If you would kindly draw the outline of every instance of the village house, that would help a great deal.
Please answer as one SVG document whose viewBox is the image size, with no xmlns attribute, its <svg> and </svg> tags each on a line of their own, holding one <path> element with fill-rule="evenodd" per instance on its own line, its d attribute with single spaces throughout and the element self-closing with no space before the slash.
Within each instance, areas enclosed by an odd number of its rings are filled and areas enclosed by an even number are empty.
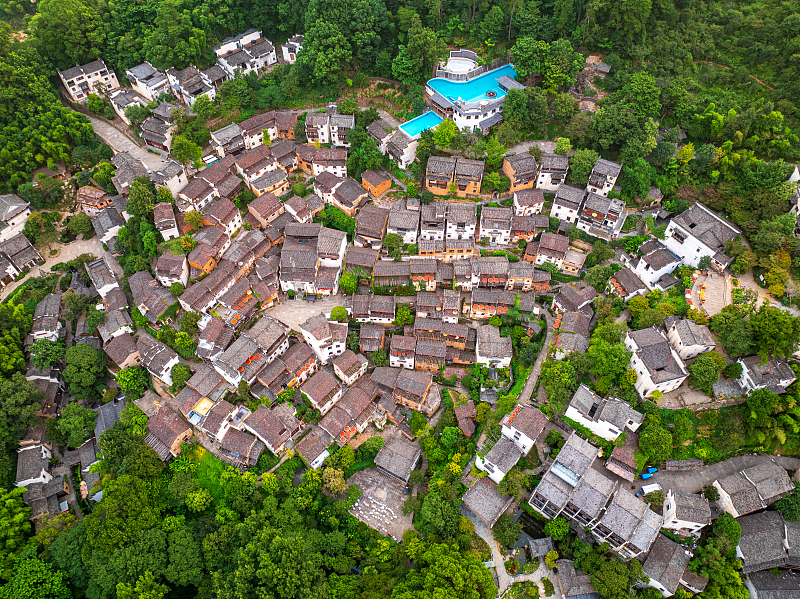
<svg viewBox="0 0 800 599">
<path fill-rule="evenodd" d="M 232 201 L 225 199 L 218 199 L 207 206 L 203 214 L 203 224 L 221 228 L 228 236 L 232 236 L 242 225 L 241 214 Z"/>
<path fill-rule="evenodd" d="M 491 244 L 505 245 L 509 243 L 511 234 L 513 210 L 511 207 L 502 206 L 498 207 L 484 207 L 481 213 L 479 239 L 489 239 Z"/>
<path fill-rule="evenodd" d="M 196 352 L 197 356 L 205 360 L 214 361 L 225 351 L 233 339 L 234 335 L 234 330 L 225 323 L 221 318 L 214 316 L 210 320 L 200 335 Z"/>
<path fill-rule="evenodd" d="M 701 495 L 672 490 L 668 488 L 663 507 L 664 522 L 663 527 L 672 530 L 684 535 L 688 534 L 699 535 L 702 529 L 711 524 L 712 513 L 708 500 Z"/>
<path fill-rule="evenodd" d="M 242 330 L 240 337 L 233 342 L 213 364 L 218 373 L 233 386 L 237 386 L 243 379 L 251 386 L 261 370 L 288 350 L 289 343 L 288 328 L 282 323 L 268 316 L 263 316 L 252 328 Z"/>
<path fill-rule="evenodd" d="M 357 209 L 369 201 L 369 193 L 354 180 L 350 178 L 344 178 L 333 190 L 332 204 L 341 210 L 350 217 L 355 217 Z"/>
<path fill-rule="evenodd" d="M 372 122 L 366 129 L 368 135 L 376 142 L 378 151 L 383 155 L 386 155 L 388 151 L 388 144 L 395 130 L 386 120 L 380 118 L 377 120 Z"/>
<path fill-rule="evenodd" d="M 609 441 L 613 441 L 624 432 L 635 432 L 640 427 L 644 420 L 644 414 L 636 411 L 626 402 L 614 397 L 603 398 L 597 395 L 582 383 L 573 396 L 566 410 L 565 417 L 570 419 L 587 428 L 594 434 Z"/>
<path fill-rule="evenodd" d="M 589 531 L 598 543 L 608 542 L 611 550 L 619 553 L 622 558 L 632 558 L 648 553 L 658 534 L 662 524 L 662 517 L 654 512 L 641 500 L 625 489 L 616 485 L 592 466 L 600 451 L 587 441 L 580 439 L 573 431 L 552 464 L 543 476 L 530 499 L 529 503 L 535 510 L 549 519 L 560 515 Z"/>
<path fill-rule="evenodd" d="M 779 511 L 766 511 L 755 513 L 736 519 L 741 527 L 741 536 L 735 553 L 741 561 L 741 572 L 745 574 L 762 573 L 779 580 L 776 576 L 776 569 L 781 567 L 788 568 L 797 568 L 800 564 L 797 553 L 800 524 L 786 520 Z M 765 595 L 767 598 L 784 599 L 792 596 L 781 593 Z"/>
<path fill-rule="evenodd" d="M 457 197 L 464 197 L 477 196 L 480 191 L 485 163 L 481 160 L 474 160 L 458 158 L 456 162 L 454 176 L 455 189 Z"/>
<path fill-rule="evenodd" d="M 209 100 L 213 101 L 216 97 L 216 88 L 206 74 L 197 69 L 193 64 L 181 70 L 173 68 L 168 69 L 166 73 L 174 95 L 182 101 L 186 106 L 191 107 L 198 98 L 202 96 L 207 96 Z"/>
<path fill-rule="evenodd" d="M 355 127 L 355 115 L 343 115 L 338 113 L 336 109 L 330 116 L 329 124 L 331 144 L 335 146 L 346 147 L 350 147 L 350 143 L 347 139 L 348 132 Z"/>
<path fill-rule="evenodd" d="M 256 196 L 260 196 L 267 193 L 283 195 L 289 188 L 290 181 L 286 172 L 282 168 L 277 168 L 267 172 L 261 176 L 251 180 L 250 185 L 251 189 Z"/>
<path fill-rule="evenodd" d="M 90 185 L 81 187 L 77 192 L 76 199 L 81 206 L 82 211 L 91 217 L 97 215 L 99 211 L 112 205 L 110 197 L 105 191 Z"/>
<path fill-rule="evenodd" d="M 556 191 L 559 187 L 565 181 L 567 172 L 569 168 L 569 160 L 567 156 L 547 153 L 542 155 L 541 161 L 536 182 L 536 188 L 551 191 Z"/>
<path fill-rule="evenodd" d="M 330 172 L 337 177 L 342 178 L 347 177 L 347 169 L 346 165 L 347 155 L 347 150 L 338 148 L 323 148 L 317 149 L 312 162 L 312 171 L 314 176 L 317 176 L 324 171 Z M 365 195 L 367 191 L 363 190 Z"/>
<path fill-rule="evenodd" d="M 500 494 L 496 486 L 485 480 L 477 479 L 469 489 L 463 495 L 463 506 L 477 517 L 490 529 L 493 527 L 499 518 L 511 505 L 514 501 L 513 497 Z"/>
<path fill-rule="evenodd" d="M 127 311 L 121 310 L 113 310 L 106 314 L 105 321 L 97 326 L 97 330 L 103 342 L 106 343 L 115 337 L 127 333 L 133 333 L 133 322 Z"/>
<path fill-rule="evenodd" d="M 413 370 L 401 369 L 397 377 L 396 386 L 394 390 L 394 396 L 396 403 L 420 412 L 429 417 L 435 413 L 441 403 L 441 399 L 438 388 L 432 384 L 432 378 L 431 374 Z"/>
<path fill-rule="evenodd" d="M 620 297 L 626 301 L 638 295 L 644 295 L 648 292 L 647 288 L 638 277 L 631 269 L 626 267 L 614 273 L 611 277 L 607 288 L 609 292 Z"/>
<path fill-rule="evenodd" d="M 366 374 L 368 363 L 367 359 L 361 354 L 356 354 L 352 351 L 348 349 L 340 355 L 332 359 L 334 373 L 348 386 L 352 386 L 362 375 Z"/>
<path fill-rule="evenodd" d="M 674 316 L 667 316 L 664 321 L 664 328 L 666 329 L 669 342 L 683 360 L 691 359 L 703 353 L 712 351 L 716 348 L 716 343 L 708 327 L 704 325 L 698 325 L 694 321 Z M 791 371 L 792 381 L 795 375 Z"/>
<path fill-rule="evenodd" d="M 490 325 L 482 325 L 478 330 L 476 350 L 477 362 L 490 367 L 499 368 L 505 368 L 510 366 L 511 359 L 513 355 L 513 349 L 510 337 L 501 337 L 498 328 Z"/>
<path fill-rule="evenodd" d="M 685 264 L 697 267 L 701 258 L 707 256 L 712 257 L 712 265 L 717 269 L 722 270 L 730 265 L 731 259 L 724 254 L 724 244 L 728 241 L 735 239 L 741 235 L 741 231 L 714 213 L 700 202 L 695 202 L 686 211 L 671 219 L 665 233 L 665 244 L 668 249 L 682 260 Z"/>
<path fill-rule="evenodd" d="M 739 383 L 746 395 L 757 389 L 767 389 L 775 393 L 782 394 L 797 378 L 794 371 L 785 359 L 778 357 L 773 357 L 763 364 L 761 357 L 757 355 L 744 358 L 739 358 L 738 363 L 742 365 L 742 373 L 739 379 Z"/>
<path fill-rule="evenodd" d="M 381 248 L 386 229 L 389 214 L 389 210 L 369 204 L 363 207 L 359 212 L 356 218 L 354 244 L 359 247 L 369 247 L 375 249 Z"/>
<path fill-rule="evenodd" d="M 396 287 L 410 284 L 410 271 L 408 262 L 400 262 L 379 260 L 374 266 L 373 271 L 373 278 L 375 286 L 381 286 Z"/>
<path fill-rule="evenodd" d="M 188 181 L 186 173 L 183 166 L 170 158 L 157 171 L 150 173 L 150 178 L 157 187 L 164 187 L 168 189 L 174 198 L 184 186 L 185 187 Z M 171 106 L 164 103 L 155 111 L 158 111 L 163 106 Z"/>
<path fill-rule="evenodd" d="M 304 39 L 304 35 L 297 34 L 289 39 L 285 44 L 281 45 L 282 54 L 285 62 L 289 64 L 294 64 L 296 60 L 296 56 L 302 48 L 302 44 Z"/>
<path fill-rule="evenodd" d="M 446 229 L 447 203 L 437 201 L 431 204 L 423 206 L 420 211 L 420 238 L 423 240 L 432 240 L 439 241 L 444 240 Z"/>
<path fill-rule="evenodd" d="M 259 223 L 261 228 L 268 226 L 279 216 L 284 213 L 285 209 L 284 205 L 274 193 L 264 193 L 253 200 L 248 206 L 248 212 L 255 217 Z"/>
<path fill-rule="evenodd" d="M 157 203 L 153 208 L 154 216 L 154 221 L 156 228 L 162 235 L 166 241 L 180 237 L 181 235 L 178 228 L 173 206 L 169 203 Z"/>
<path fill-rule="evenodd" d="M 164 383 L 168 386 L 172 386 L 172 380 L 171 373 L 172 367 L 179 363 L 179 357 L 173 350 L 144 331 L 140 331 L 137 346 L 141 359 L 141 364 L 153 376 Z"/>
<path fill-rule="evenodd" d="M 477 207 L 473 204 L 448 204 L 446 207 L 446 231 L 445 238 L 449 240 L 470 240 L 474 239 L 476 225 L 477 223 Z M 432 237 L 436 238 L 439 236 L 435 235 Z"/>
<path fill-rule="evenodd" d="M 539 167 L 535 158 L 526 152 L 505 157 L 502 166 L 502 171 L 509 179 L 511 183 L 510 191 L 514 193 L 516 202 L 517 192 L 527 189 L 532 189 L 536 184 L 538 176 Z"/>
<path fill-rule="evenodd" d="M 524 261 L 531 262 L 538 266 L 548 262 L 561 269 L 564 259 L 569 248 L 569 238 L 563 235 L 556 234 L 543 231 L 538 242 L 529 242 L 526 247 Z"/>
<path fill-rule="evenodd" d="M 149 169 L 139 160 L 133 157 L 128 152 L 117 152 L 111 159 L 112 164 L 116 170 L 114 175 L 111 179 L 119 194 L 127 195 L 134 180 L 139 177 L 147 177 L 149 174 Z M 123 211 L 119 211 L 124 217 Z"/>
<path fill-rule="evenodd" d="M 105 256 L 87 264 L 84 267 L 97 293 L 101 298 L 105 298 L 113 289 L 119 289 L 119 281 L 109 266 L 105 258 Z"/>
<path fill-rule="evenodd" d="M 391 233 L 399 235 L 403 240 L 403 244 L 416 244 L 420 220 L 420 211 L 406 209 L 404 203 L 396 201 L 389 213 L 387 224 L 387 234 Z"/>
<path fill-rule="evenodd" d="M 586 189 L 589 194 L 597 194 L 606 197 L 613 188 L 618 178 L 622 168 L 621 165 L 599 157 L 590 174 Z"/>
<path fill-rule="evenodd" d="M 556 560 L 558 579 L 565 598 L 566 599 L 598 599 L 600 596 L 595 590 L 591 583 L 591 576 L 575 568 L 573 561 L 565 559 Z"/>
<path fill-rule="evenodd" d="M 697 576 L 687 568 L 692 555 L 686 548 L 663 535 L 659 534 L 643 564 L 643 572 L 649 578 L 648 586 L 656 589 L 665 597 L 673 596 L 683 581 L 683 575 L 685 571 L 693 577 Z"/>
<path fill-rule="evenodd" d="M 345 258 L 345 271 L 355 274 L 360 273 L 360 276 L 367 279 L 371 278 L 374 267 L 378 259 L 379 251 L 371 248 L 360 248 L 356 246 L 351 246 L 347 251 Z"/>
<path fill-rule="evenodd" d="M 608 241 L 618 236 L 625 220 L 625 203 L 618 199 L 611 199 L 589 191 L 587 195 L 581 211 L 577 225 L 579 229 L 585 231 L 590 235 Z"/>
<path fill-rule="evenodd" d="M 504 289 L 507 285 L 509 269 L 509 261 L 507 256 L 494 256 L 474 258 L 470 260 L 472 271 L 472 288 Z"/>
<path fill-rule="evenodd" d="M 446 342 L 442 339 L 418 338 L 415 349 L 414 369 L 435 374 L 439 372 L 441 366 L 445 361 L 447 350 Z"/>
<path fill-rule="evenodd" d="M 549 282 L 552 276 L 547 271 L 536 269 L 532 264 L 524 262 L 509 263 L 508 281 L 506 289 L 511 290 L 516 290 L 524 292 L 533 290 L 538 291 L 544 291 L 549 290 Z"/>
<path fill-rule="evenodd" d="M 310 318 L 299 326 L 301 334 L 322 364 L 327 364 L 330 359 L 341 354 L 345 351 L 345 345 L 347 333 L 347 325 L 329 321 L 321 314 Z"/>
<path fill-rule="evenodd" d="M 389 356 L 390 366 L 396 368 L 404 368 L 412 370 L 415 368 L 415 352 L 417 340 L 415 336 L 393 335 L 391 338 Z"/>
<path fill-rule="evenodd" d="M 516 216 L 529 216 L 541 213 L 544 207 L 544 196 L 542 191 L 537 189 L 524 189 L 519 191 L 514 191 L 513 202 L 514 212 Z"/>
<path fill-rule="evenodd" d="M 641 255 L 638 259 L 628 257 L 626 253 L 622 255 L 622 262 L 631 269 L 648 288 L 652 290 L 657 289 L 663 291 L 675 284 L 677 280 L 669 275 L 681 265 L 681 259 L 656 239 L 650 239 L 638 248 Z"/>
<path fill-rule="evenodd" d="M 342 396 L 343 392 L 342 388 L 336 379 L 328 371 L 321 370 L 309 378 L 309 380 L 300 388 L 302 392 L 314 406 L 323 415 L 327 414 L 330 410 Z"/>
<path fill-rule="evenodd" d="M 375 464 L 378 470 L 407 485 L 409 481 L 411 473 L 416 467 L 420 460 L 422 452 L 418 444 L 414 444 L 398 436 L 394 436 L 388 440 L 379 451 L 375 458 Z"/>
<path fill-rule="evenodd" d="M 390 177 L 376 170 L 367 170 L 362 173 L 362 185 L 373 197 L 378 198 L 380 197 L 390 189 L 392 185 L 392 181 Z"/>
<path fill-rule="evenodd" d="M 550 216 L 574 224 L 578 221 L 580 211 L 586 191 L 565 185 L 559 185 L 556 192 L 550 212 Z"/>
<path fill-rule="evenodd" d="M 31 213 L 30 204 L 15 194 L 14 193 L 0 195 L 0 242 L 9 240 L 20 234 Z"/>
<path fill-rule="evenodd" d="M 128 280 L 134 300 L 134 303 L 142 315 L 144 315 L 152 324 L 158 322 L 159 318 L 176 300 L 169 291 L 158 284 L 147 271 L 140 271 L 130 276 Z"/>
<path fill-rule="evenodd" d="M 126 125 L 130 126 L 131 122 L 125 113 L 127 108 L 135 106 L 146 106 L 148 101 L 131 88 L 121 88 L 110 92 L 107 97 L 114 111 L 123 121 Z"/>
<path fill-rule="evenodd" d="M 153 67 L 149 62 L 146 61 L 125 71 L 126 77 L 131 84 L 132 88 L 149 102 L 156 102 L 161 94 L 166 93 L 168 94 L 172 92 L 166 73 Z"/>
<path fill-rule="evenodd" d="M 672 348 L 664 334 L 654 325 L 650 328 L 637 331 L 627 331 L 625 339 L 625 343 L 627 350 L 632 352 L 631 361 L 631 369 L 636 370 L 637 380 L 634 386 L 641 398 L 651 397 L 654 392 L 667 393 L 678 388 L 688 376 L 684 363 L 676 351 Z"/>
<path fill-rule="evenodd" d="M 529 406 L 523 406 L 518 404 L 511 413 L 504 416 L 501 422 L 501 434 L 515 443 L 524 457 L 532 448 L 537 438 L 542 434 L 548 421 L 547 417 L 539 409 Z"/>
<path fill-rule="evenodd" d="M 34 312 L 32 324 L 31 334 L 34 341 L 41 339 L 47 339 L 51 341 L 55 341 L 64 334 L 61 331 L 63 327 L 59 319 L 61 308 L 61 303 L 62 295 L 58 294 L 50 293 L 36 305 Z"/>
<path fill-rule="evenodd" d="M 71 100 L 76 103 L 87 103 L 89 94 L 95 94 L 103 96 L 109 91 L 119 87 L 119 83 L 115 72 L 107 67 L 103 59 L 97 59 L 82 66 L 78 65 L 64 70 L 56 70 Z"/>
<path fill-rule="evenodd" d="M 304 198 L 294 195 L 284 203 L 285 211 L 291 215 L 297 222 L 304 223 L 310 222 L 316 215 L 324 209 L 325 204 L 316 194 L 310 194 Z"/>
<path fill-rule="evenodd" d="M 309 467 L 313 469 L 318 469 L 330 454 L 327 448 L 333 443 L 334 439 L 327 431 L 318 426 L 313 428 L 310 432 L 304 436 L 296 446 L 295 450 Z"/>
<path fill-rule="evenodd" d="M 456 164 L 456 157 L 445 157 L 431 156 L 427 164 L 425 184 L 426 188 L 436 195 L 447 195 L 451 193 L 451 187 L 454 183 L 454 175 Z"/>
<path fill-rule="evenodd" d="M 277 59 L 274 46 L 263 36 L 261 31 L 254 29 L 249 30 L 236 36 L 224 39 L 221 44 L 212 48 L 218 60 L 218 64 L 224 68 L 232 79 L 238 73 L 245 75 L 251 72 L 259 73 L 265 67 L 276 63 Z"/>
<path fill-rule="evenodd" d="M 488 478 L 497 484 L 500 484 L 505 476 L 517 463 L 522 456 L 521 451 L 515 442 L 505 436 L 500 436 L 499 439 L 493 440 L 487 437 L 487 440 L 477 453 L 474 464 L 477 469 L 488 473 Z"/>
<path fill-rule="evenodd" d="M 564 312 L 574 312 L 579 311 L 590 317 L 593 313 L 590 304 L 598 294 L 593 287 L 586 285 L 581 288 L 577 288 L 570 285 L 564 285 L 560 289 L 558 294 L 554 297 L 553 306 L 558 310 Z"/>
<path fill-rule="evenodd" d="M 372 353 L 383 349 L 385 341 L 385 327 L 373 324 L 365 324 L 361 326 L 359 338 L 359 350 L 363 353 Z"/>
<path fill-rule="evenodd" d="M 117 366 L 120 370 L 141 364 L 141 357 L 136 342 L 130 333 L 125 332 L 112 338 L 109 343 L 105 346 L 104 350 L 106 354 Z"/>
<path fill-rule="evenodd" d="M 189 268 L 187 259 L 185 255 L 177 256 L 166 252 L 158 258 L 156 266 L 156 278 L 163 286 L 168 287 L 175 283 L 179 283 L 185 286 L 188 284 L 189 274 Z"/>
<path fill-rule="evenodd" d="M 395 161 L 401 169 L 407 169 L 416 157 L 416 149 L 418 145 L 418 140 L 413 140 L 399 128 L 394 131 L 389 140 L 387 147 L 387 152 L 391 159 Z"/>
</svg>

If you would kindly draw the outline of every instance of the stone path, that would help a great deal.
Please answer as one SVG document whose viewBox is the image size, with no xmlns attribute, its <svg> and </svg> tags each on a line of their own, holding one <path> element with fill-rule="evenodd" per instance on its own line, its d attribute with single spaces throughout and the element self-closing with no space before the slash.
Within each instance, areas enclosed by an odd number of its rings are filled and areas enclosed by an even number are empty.
<svg viewBox="0 0 800 599">
<path fill-rule="evenodd" d="M 547 310 L 543 310 L 547 324 L 547 328 L 546 337 L 544 341 L 538 357 L 531 370 L 527 381 L 518 399 L 521 404 L 531 403 L 531 396 L 536 385 L 541 367 L 549 352 L 550 340 L 554 325 L 554 319 Z"/>
<path fill-rule="evenodd" d="M 84 253 L 89 253 L 99 257 L 104 254 L 107 258 L 112 256 L 103 250 L 101 241 L 96 236 L 91 239 L 75 241 L 65 245 L 59 246 L 61 250 L 60 255 L 53 257 L 44 254 L 45 263 L 33 268 L 27 277 L 18 281 L 13 282 L 6 286 L 0 293 L 0 299 L 4 299 L 15 289 L 31 276 L 46 276 L 50 274 L 50 267 L 55 264 L 61 262 L 66 262 L 75 258 Z M 122 271 L 115 258 L 114 260 L 107 260 L 118 276 L 121 276 Z"/>
<path fill-rule="evenodd" d="M 551 141 L 538 140 L 536 141 L 525 141 L 508 148 L 507 154 L 516 154 L 528 152 L 531 147 L 537 146 L 541 148 L 543 152 L 549 153 L 553 153 L 557 142 Z"/>
<path fill-rule="evenodd" d="M 800 459 L 781 456 L 757 455 L 740 455 L 724 461 L 708 465 L 698 470 L 687 472 L 674 472 L 660 471 L 654 474 L 652 478 L 648 480 L 646 484 L 659 483 L 665 491 L 669 489 L 677 489 L 685 492 L 694 493 L 700 492 L 702 487 L 710 485 L 716 480 L 732 475 L 744 469 L 761 464 L 774 462 L 788 470 L 800 469 Z M 639 481 L 636 485 L 645 483 Z"/>
<path fill-rule="evenodd" d="M 498 576 L 498 596 L 502 594 L 513 582 L 513 578 L 508 574 L 506 570 L 503 556 L 499 548 L 498 544 L 495 540 L 491 531 L 483 522 L 468 510 L 462 508 L 462 514 L 469 518 L 474 524 L 475 531 L 489 546 L 492 552 L 492 560 Z"/>
<path fill-rule="evenodd" d="M 89 119 L 95 132 L 117 153 L 123 151 L 127 152 L 144 163 L 151 171 L 157 171 L 165 162 L 158 154 L 154 154 L 139 146 L 127 135 L 114 126 L 100 119 L 88 115 L 84 115 Z"/>
<path fill-rule="evenodd" d="M 754 279 L 752 271 L 748 271 L 748 273 L 741 275 L 736 275 L 740 282 L 740 286 L 744 288 L 748 288 L 756 291 L 759 296 L 758 305 L 764 300 L 767 300 L 771 305 L 780 309 L 789 311 L 795 316 L 800 316 L 800 310 L 795 306 L 784 306 L 779 302 L 776 301 L 767 290 L 759 286 Z"/>
</svg>

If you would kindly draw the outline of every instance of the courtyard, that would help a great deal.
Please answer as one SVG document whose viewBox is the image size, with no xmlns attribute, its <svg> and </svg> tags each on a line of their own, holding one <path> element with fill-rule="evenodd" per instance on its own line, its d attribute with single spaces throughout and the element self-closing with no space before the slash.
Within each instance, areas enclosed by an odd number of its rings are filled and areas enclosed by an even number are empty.
<svg viewBox="0 0 800 599">
<path fill-rule="evenodd" d="M 413 519 L 411 515 L 407 516 L 403 515 L 402 507 L 408 495 L 404 484 L 391 476 L 376 468 L 369 468 L 358 472 L 349 478 L 347 482 L 356 484 L 362 492 L 362 496 L 350 511 L 351 515 L 372 528 L 390 536 L 396 540 L 400 540 L 405 531 L 413 528 Z"/>
</svg>

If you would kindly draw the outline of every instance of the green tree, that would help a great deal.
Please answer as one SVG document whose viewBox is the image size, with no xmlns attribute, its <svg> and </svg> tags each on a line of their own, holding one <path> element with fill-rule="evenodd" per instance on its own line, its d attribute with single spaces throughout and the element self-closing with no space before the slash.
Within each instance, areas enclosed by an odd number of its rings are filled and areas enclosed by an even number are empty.
<svg viewBox="0 0 800 599">
<path fill-rule="evenodd" d="M 672 452 L 672 435 L 665 429 L 658 424 L 653 423 L 646 427 L 640 436 L 639 441 L 640 448 L 648 457 L 651 462 L 659 463 L 670 457 Z"/>
<path fill-rule="evenodd" d="M 352 295 L 356 292 L 358 285 L 358 279 L 351 273 L 346 271 L 342 273 L 339 282 L 339 287 L 343 294 L 348 295 Z"/>
<path fill-rule="evenodd" d="M 137 177 L 132 183 L 130 188 L 126 210 L 131 215 L 144 218 L 151 214 L 155 203 L 155 191 L 153 183 L 146 177 Z"/>
<path fill-rule="evenodd" d="M 193 63 L 201 62 L 203 53 L 206 49 L 207 44 L 205 31 L 193 26 L 190 12 L 182 10 L 182 4 L 177 0 L 165 0 L 158 5 L 157 14 L 152 28 L 145 39 L 143 48 L 146 59 L 158 68 L 171 68 L 182 69 Z"/>
<path fill-rule="evenodd" d="M 181 317 L 180 326 L 180 331 L 192 336 L 196 335 L 198 331 L 198 324 L 201 318 L 199 313 L 191 311 L 185 311 Z"/>
<path fill-rule="evenodd" d="M 383 243 L 384 246 L 388 251 L 391 254 L 397 251 L 403 244 L 403 238 L 399 235 L 395 233 L 387 233 L 384 238 Z"/>
<path fill-rule="evenodd" d="M 692 386 L 703 391 L 706 395 L 711 395 L 713 386 L 719 379 L 719 366 L 717 362 L 711 354 L 706 353 L 700 355 L 688 368 L 691 377 L 690 382 Z"/>
<path fill-rule="evenodd" d="M 656 83 L 655 77 L 644 72 L 638 72 L 631 75 L 627 82 L 621 91 L 621 96 L 636 116 L 644 119 L 649 118 L 655 118 L 659 116 L 661 111 L 661 104 L 659 100 L 661 92 Z"/>
<path fill-rule="evenodd" d="M 92 225 L 90 217 L 84 213 L 80 213 L 71 217 L 68 226 L 69 231 L 74 235 L 85 234 L 92 232 Z"/>
<path fill-rule="evenodd" d="M 141 398 L 146 390 L 149 382 L 149 376 L 147 371 L 137 366 L 124 368 L 117 376 L 117 382 L 125 396 L 133 400 Z"/>
<path fill-rule="evenodd" d="M 78 344 L 66 350 L 65 357 L 66 367 L 63 373 L 64 380 L 69 384 L 71 393 L 78 399 L 89 400 L 99 397 L 103 379 L 106 373 L 105 360 L 105 355 L 102 351 L 98 351 L 86 344 Z"/>
<path fill-rule="evenodd" d="M 169 589 L 166 585 L 159 584 L 156 580 L 152 572 L 146 571 L 136 582 L 135 586 L 133 585 L 121 582 L 116 585 L 116 592 L 118 599 L 162 599 Z"/>
<path fill-rule="evenodd" d="M 555 119 L 564 124 L 575 114 L 577 103 L 573 97 L 568 93 L 560 93 L 555 98 L 551 106 Z"/>
<path fill-rule="evenodd" d="M 171 150 L 172 156 L 181 164 L 185 166 L 197 162 L 202 157 L 202 148 L 184 135 L 177 135 L 172 139 Z"/>
<path fill-rule="evenodd" d="M 406 46 L 401 44 L 399 48 L 397 56 L 392 60 L 392 73 L 393 77 L 402 83 L 409 85 L 413 83 L 418 79 L 419 75 L 416 69 L 413 61 Z"/>
<path fill-rule="evenodd" d="M 385 351 L 381 349 L 370 354 L 370 358 L 375 365 L 379 367 L 388 365 L 388 358 Z"/>
<path fill-rule="evenodd" d="M 522 523 L 514 520 L 514 518 L 511 514 L 505 513 L 500 516 L 492 529 L 494 539 L 503 546 L 510 547 L 514 545 L 518 540 L 523 528 Z"/>
<path fill-rule="evenodd" d="M 173 366 L 171 370 L 171 376 L 174 387 L 179 389 L 183 388 L 192 375 L 190 368 L 184 364 L 178 363 Z"/>
<path fill-rule="evenodd" d="M 75 449 L 79 447 L 88 439 L 93 435 L 97 417 L 97 413 L 90 409 L 81 407 L 76 402 L 72 402 L 62 410 L 62 414 L 58 422 L 59 431 L 67 438 L 67 444 L 70 448 Z"/>
<path fill-rule="evenodd" d="M 202 223 L 203 217 L 201 213 L 195 210 L 191 210 L 186 212 L 184 216 L 185 223 L 190 225 L 194 231 L 198 231 L 203 225 Z"/>
<path fill-rule="evenodd" d="M 436 145 L 441 148 L 449 148 L 453 140 L 458 133 L 458 128 L 454 121 L 445 118 L 434 130 L 434 141 Z"/>
<path fill-rule="evenodd" d="M 185 289 L 184 285 L 179 282 L 175 282 L 170 287 L 170 293 L 176 297 L 180 297 L 183 293 Z"/>
<path fill-rule="evenodd" d="M 486 15 L 481 23 L 480 28 L 484 40 L 488 42 L 495 42 L 499 40 L 503 32 L 505 18 L 502 9 L 498 6 L 493 6 Z"/>
<path fill-rule="evenodd" d="M 567 155 L 572 148 L 571 143 L 569 139 L 565 137 L 559 137 L 556 143 L 555 152 L 556 154 Z"/>
<path fill-rule="evenodd" d="M 48 57 L 56 67 L 64 69 L 77 64 L 84 64 L 100 56 L 104 47 L 106 36 L 101 16 L 93 7 L 78 0 L 42 0 L 38 5 L 38 14 L 31 19 L 30 24 L 34 44 L 42 55 Z"/>
<path fill-rule="evenodd" d="M 297 65 L 307 73 L 313 83 L 334 84 L 353 57 L 350 43 L 340 27 L 331 22 L 321 19 L 313 23 L 305 33 L 302 52 L 298 54 Z"/>
<path fill-rule="evenodd" d="M 549 521 L 545 524 L 544 531 L 545 535 L 550 536 L 555 541 L 560 541 L 566 536 L 569 530 L 569 522 L 564 518 L 559 516 L 559 517 Z"/>
<path fill-rule="evenodd" d="M 741 536 L 741 526 L 737 520 L 731 515 L 727 513 L 724 513 L 713 522 L 712 529 L 714 536 L 726 538 L 730 543 L 732 547 L 737 547 Z M 791 521 L 797 521 L 800 517 L 800 512 L 796 512 L 796 519 Z M 776 503 L 776 508 L 781 509 Z"/>
<path fill-rule="evenodd" d="M 0 595 L 5 599 L 71 599 L 72 595 L 68 587 L 66 574 L 53 568 L 50 564 L 37 557 L 35 549 L 31 548 L 25 552 L 16 565 L 14 571 L 7 584 L 0 588 Z"/>
<path fill-rule="evenodd" d="M 797 349 L 800 342 L 800 318 L 792 316 L 790 312 L 768 305 L 762 305 L 757 311 L 750 316 L 749 325 L 753 333 L 753 338 L 759 354 L 765 360 L 773 356 L 790 357 Z"/>
<path fill-rule="evenodd" d="M 599 156 L 595 151 L 588 149 L 578 149 L 569 159 L 569 180 L 577 184 L 583 186 L 588 183 L 589 177 Z"/>
<path fill-rule="evenodd" d="M 63 341 L 52 341 L 48 339 L 38 339 L 31 347 L 30 351 L 32 361 L 37 368 L 41 370 L 59 364 L 64 357 L 66 350 Z"/>
<path fill-rule="evenodd" d="M 338 322 L 343 322 L 348 319 L 348 315 L 347 310 L 341 306 L 337 306 L 332 309 L 331 314 L 332 319 Z"/>
<path fill-rule="evenodd" d="M 0 492 L 0 530 L 0 570 L 0 576 L 5 580 L 11 579 L 13 574 L 15 558 L 25 546 L 26 539 L 32 531 L 32 527 L 29 518 L 32 510 L 23 503 L 22 495 L 27 490 L 23 487 L 16 487 L 9 491 L 5 490 Z"/>
<path fill-rule="evenodd" d="M 192 111 L 204 120 L 212 119 L 217 113 L 217 108 L 207 95 L 202 95 L 195 100 L 195 101 L 192 105 Z"/>
</svg>

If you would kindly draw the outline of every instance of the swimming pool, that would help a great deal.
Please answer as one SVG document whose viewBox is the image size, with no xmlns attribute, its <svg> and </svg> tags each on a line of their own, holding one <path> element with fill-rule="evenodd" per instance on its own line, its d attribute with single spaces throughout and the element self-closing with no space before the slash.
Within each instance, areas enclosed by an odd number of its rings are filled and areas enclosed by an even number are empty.
<svg viewBox="0 0 800 599">
<path fill-rule="evenodd" d="M 413 139 L 420 135 L 425 130 L 435 127 L 444 120 L 433 111 L 429 111 L 399 126 L 407 135 Z"/>
<path fill-rule="evenodd" d="M 452 101 L 478 102 L 482 100 L 488 100 L 487 92 L 495 92 L 497 99 L 507 94 L 497 85 L 497 79 L 507 75 L 512 78 L 516 75 L 513 65 L 509 64 L 481 75 L 467 82 L 460 82 L 452 81 L 442 78 L 435 78 L 428 81 L 428 86 L 446 98 Z"/>
</svg>

